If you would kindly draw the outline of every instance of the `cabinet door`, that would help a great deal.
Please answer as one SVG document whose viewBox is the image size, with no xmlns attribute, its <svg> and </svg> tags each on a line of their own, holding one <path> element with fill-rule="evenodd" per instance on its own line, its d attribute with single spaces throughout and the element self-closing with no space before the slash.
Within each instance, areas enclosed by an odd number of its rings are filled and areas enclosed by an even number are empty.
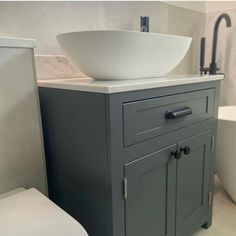
<svg viewBox="0 0 236 236">
<path fill-rule="evenodd" d="M 177 145 L 174 145 L 167 148 L 151 154 L 125 165 L 125 175 L 127 178 L 127 198 L 125 201 L 126 234 L 126 236 L 170 236 L 174 235 L 175 225 L 175 196 L 176 160 L 171 155 L 172 151 L 176 150 Z"/>
<path fill-rule="evenodd" d="M 176 235 L 179 236 L 184 234 L 189 228 L 195 224 L 207 213 L 209 205 L 208 206 L 209 183 L 210 174 L 209 167 L 210 169 L 211 151 L 211 132 L 207 132 L 200 135 L 195 136 L 180 143 L 178 148 L 182 148 L 189 147 L 191 151 L 187 154 L 182 153 L 181 158 L 177 162 L 177 191 L 176 210 L 177 208 L 176 217 Z"/>
</svg>

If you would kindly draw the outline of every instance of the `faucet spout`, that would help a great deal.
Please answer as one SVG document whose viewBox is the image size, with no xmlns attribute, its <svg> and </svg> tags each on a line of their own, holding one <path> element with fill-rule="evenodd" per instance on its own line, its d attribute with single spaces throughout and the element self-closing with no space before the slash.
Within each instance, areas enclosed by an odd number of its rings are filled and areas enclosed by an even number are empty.
<svg viewBox="0 0 236 236">
<path fill-rule="evenodd" d="M 218 39 L 218 32 L 219 26 L 222 20 L 225 19 L 226 25 L 227 27 L 231 27 L 231 20 L 229 15 L 225 13 L 219 16 L 215 24 L 213 37 L 212 54 L 212 58 L 210 66 L 210 70 L 209 73 L 212 74 L 216 74 L 217 69 L 218 70 L 216 62 L 217 43 Z"/>
</svg>

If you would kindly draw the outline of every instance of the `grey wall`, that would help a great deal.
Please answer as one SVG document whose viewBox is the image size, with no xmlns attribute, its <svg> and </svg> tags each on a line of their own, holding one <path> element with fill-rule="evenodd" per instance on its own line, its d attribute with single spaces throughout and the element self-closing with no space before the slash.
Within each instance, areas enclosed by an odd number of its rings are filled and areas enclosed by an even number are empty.
<svg viewBox="0 0 236 236">
<path fill-rule="evenodd" d="M 173 73 L 196 73 L 198 70 L 198 61 L 199 55 L 198 51 L 199 45 L 199 39 L 204 30 L 204 13 L 186 9 L 160 2 L 82 2 L 66 2 L 0 2 L 0 20 L 1 24 L 0 31 L 0 36 L 10 36 L 36 38 L 37 42 L 36 54 L 63 54 L 56 41 L 56 35 L 63 32 L 94 29 L 116 29 L 139 30 L 139 17 L 142 15 L 148 15 L 151 19 L 151 31 L 156 32 L 183 35 L 193 37 L 193 43 L 187 56 Z"/>
</svg>

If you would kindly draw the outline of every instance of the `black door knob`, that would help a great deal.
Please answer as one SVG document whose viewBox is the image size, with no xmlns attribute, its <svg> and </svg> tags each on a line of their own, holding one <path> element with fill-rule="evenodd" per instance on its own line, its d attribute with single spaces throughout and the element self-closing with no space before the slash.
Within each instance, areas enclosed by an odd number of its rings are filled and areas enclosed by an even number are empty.
<svg viewBox="0 0 236 236">
<path fill-rule="evenodd" d="M 185 148 L 181 148 L 181 150 L 185 155 L 189 155 L 191 151 L 191 148 L 188 146 L 183 147 Z"/>
<path fill-rule="evenodd" d="M 173 157 L 177 160 L 180 159 L 182 154 L 181 151 L 182 150 L 177 149 L 179 150 L 173 151 L 171 152 L 171 156 L 175 156 Z"/>
</svg>

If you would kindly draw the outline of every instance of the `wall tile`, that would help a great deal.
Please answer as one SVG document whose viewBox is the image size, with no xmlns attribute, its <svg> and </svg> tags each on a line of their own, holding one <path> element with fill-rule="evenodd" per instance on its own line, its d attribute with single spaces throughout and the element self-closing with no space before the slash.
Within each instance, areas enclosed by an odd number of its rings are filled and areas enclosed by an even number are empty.
<svg viewBox="0 0 236 236">
<path fill-rule="evenodd" d="M 97 29 L 98 27 L 98 19 L 97 2 L 84 2 L 0 2 L 0 20 L 1 24 L 0 31 L 0 36 L 7 36 L 35 38 L 37 41 L 36 53 L 41 54 L 61 54 L 62 52 L 56 40 L 56 35 L 65 32 L 82 30 Z"/>
<path fill-rule="evenodd" d="M 195 74 L 199 73 L 199 64 L 200 38 L 204 35 L 205 31 L 205 14 L 198 12 L 177 7 L 173 6 L 169 6 L 169 16 L 168 33 L 173 34 L 192 37 L 193 41 L 190 49 L 182 62 L 177 67 L 172 73 L 182 73 Z"/>
<path fill-rule="evenodd" d="M 150 30 L 154 32 L 182 35 L 193 37 L 193 42 L 190 50 L 183 61 L 172 73 L 182 73 L 180 74 L 198 73 L 199 61 L 199 39 L 202 34 L 204 26 L 204 14 L 194 11 L 166 4 L 166 3 L 154 1 L 145 1 L 141 2 L 125 1 L 121 2 L 117 1 L 110 2 L 106 1 L 90 2 L 82 1 L 84 2 L 0 2 L 0 20 L 1 24 L 0 31 L 0 36 L 6 36 L 36 38 L 37 42 L 36 54 L 51 55 L 59 55 L 63 54 L 56 40 L 56 35 L 64 32 L 84 30 L 99 29 L 139 30 L 140 24 L 140 16 L 145 15 L 150 16 Z M 58 56 L 54 57 L 36 58 L 37 68 L 37 72 L 39 79 L 46 78 L 53 78 L 59 76 L 56 78 L 69 77 L 83 77 L 82 73 L 63 57 Z"/>
<path fill-rule="evenodd" d="M 114 29 L 131 30 L 135 30 L 140 31 L 140 16 L 150 16 L 150 31 L 155 32 L 163 33 L 167 33 L 168 27 L 168 5 L 158 2 L 120 2 L 99 2 L 99 28 L 104 29 Z"/>
</svg>

